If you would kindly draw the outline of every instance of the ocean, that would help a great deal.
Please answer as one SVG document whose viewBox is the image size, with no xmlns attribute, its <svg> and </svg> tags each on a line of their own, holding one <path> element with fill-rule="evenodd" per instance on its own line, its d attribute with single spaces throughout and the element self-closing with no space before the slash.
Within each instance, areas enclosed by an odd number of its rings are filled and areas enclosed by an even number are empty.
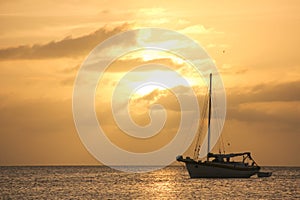
<svg viewBox="0 0 300 200">
<path fill-rule="evenodd" d="M 173 166 L 147 173 L 127 173 L 118 171 L 102 166 L 45 166 L 39 167 L 0 167 L 0 199 L 104 199 L 232 199 L 300 199 L 300 167 L 263 167 L 263 171 L 273 171 L 273 176 L 266 178 L 262 178 L 252 177 L 248 179 L 190 179 L 186 170 L 183 166 Z"/>
</svg>

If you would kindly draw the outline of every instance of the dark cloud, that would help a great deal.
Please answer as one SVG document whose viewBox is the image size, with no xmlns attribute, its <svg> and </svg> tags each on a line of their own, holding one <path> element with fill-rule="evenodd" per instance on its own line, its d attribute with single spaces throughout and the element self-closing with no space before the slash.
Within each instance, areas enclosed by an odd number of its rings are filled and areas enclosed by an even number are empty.
<svg viewBox="0 0 300 200">
<path fill-rule="evenodd" d="M 267 84 L 263 84 L 257 85 L 251 88 L 247 88 L 229 89 L 227 93 L 227 97 L 229 102 L 232 104 L 248 103 L 259 102 L 286 101 L 300 101 L 300 80 L 296 81 L 276 84 L 272 83 Z"/>
<path fill-rule="evenodd" d="M 255 122 L 264 123 L 271 123 L 277 127 L 283 127 L 284 125 L 286 131 L 298 132 L 300 131 L 299 122 L 300 117 L 299 116 L 299 112 L 300 110 L 296 107 L 299 107 L 300 102 L 293 102 L 292 104 L 285 102 L 277 102 L 275 103 L 268 103 L 268 105 L 258 103 L 248 104 L 244 107 L 235 105 L 229 106 L 227 109 L 227 119 L 234 119 L 240 121 L 251 123 Z"/>
<path fill-rule="evenodd" d="M 276 84 L 262 84 L 249 88 L 229 90 L 227 97 L 228 97 L 227 108 L 227 119 L 234 119 L 240 121 L 248 122 L 271 123 L 275 126 L 284 126 L 288 130 L 292 132 L 299 131 L 299 120 L 300 90 L 300 81 L 291 82 Z"/>
<path fill-rule="evenodd" d="M 0 60 L 5 60 L 28 59 L 43 59 L 48 58 L 71 57 L 75 57 L 84 55 L 91 51 L 98 44 L 111 36 L 129 29 L 130 25 L 128 24 L 123 24 L 123 25 L 116 27 L 112 29 L 109 29 L 105 26 L 90 34 L 75 38 L 70 37 L 66 37 L 65 39 L 58 41 L 53 41 L 46 44 L 36 44 L 32 46 L 27 45 L 23 46 L 13 47 L 2 49 L 0 49 Z"/>
</svg>

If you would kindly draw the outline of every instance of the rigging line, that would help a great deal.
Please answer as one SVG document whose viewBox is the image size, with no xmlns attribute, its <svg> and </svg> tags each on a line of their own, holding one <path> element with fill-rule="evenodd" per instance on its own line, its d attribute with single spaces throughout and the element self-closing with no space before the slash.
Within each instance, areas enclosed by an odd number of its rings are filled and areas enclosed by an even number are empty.
<svg viewBox="0 0 300 200">
<path fill-rule="evenodd" d="M 218 129 L 220 132 L 221 142 L 223 147 L 223 151 L 225 155 L 226 147 L 225 143 L 224 145 L 224 140 L 227 145 L 227 142 L 229 147 L 230 145 L 230 143 L 226 141 L 228 141 L 228 137 L 227 139 L 224 134 L 221 134 L 222 129 L 224 124 L 224 121 L 222 124 L 220 113 L 218 112 L 217 111 L 222 108 L 219 107 L 219 105 L 217 105 L 217 101 L 213 98 L 213 102 L 216 106 L 214 107 L 218 108 L 214 110 L 215 112 L 216 119 L 218 119 L 217 122 Z"/>
<path fill-rule="evenodd" d="M 223 137 L 221 134 L 221 140 L 223 151 L 224 155 L 225 153 L 225 147 Z"/>
<path fill-rule="evenodd" d="M 214 89 L 213 91 L 213 96 L 212 100 L 213 106 L 213 118 L 215 131 L 213 132 L 217 132 L 217 134 L 221 137 L 218 143 L 219 145 L 219 153 L 221 153 L 222 145 L 223 147 L 223 151 L 225 154 L 225 149 L 222 135 L 221 133 L 223 125 L 222 127 L 222 124 L 221 119 L 220 112 L 218 112 L 220 109 L 217 101 L 216 100 L 216 93 Z"/>
<path fill-rule="evenodd" d="M 197 159 L 198 155 L 197 153 L 199 150 L 200 137 L 201 135 L 203 123 L 204 122 L 205 112 L 202 112 L 201 119 L 199 126 L 198 132 L 197 136 L 196 143 L 194 151 L 194 159 Z M 206 109 L 205 106 L 206 108 L 205 104 L 203 106 L 204 110 Z"/>
<path fill-rule="evenodd" d="M 208 98 L 208 93 L 206 93 L 204 98 L 203 109 L 202 109 L 203 111 L 201 116 L 201 120 L 199 126 L 198 134 L 197 136 L 196 143 L 194 151 L 194 155 L 193 158 L 196 159 L 198 158 L 200 149 L 200 142 L 204 127 L 205 122 L 205 118 L 207 114 Z"/>
</svg>

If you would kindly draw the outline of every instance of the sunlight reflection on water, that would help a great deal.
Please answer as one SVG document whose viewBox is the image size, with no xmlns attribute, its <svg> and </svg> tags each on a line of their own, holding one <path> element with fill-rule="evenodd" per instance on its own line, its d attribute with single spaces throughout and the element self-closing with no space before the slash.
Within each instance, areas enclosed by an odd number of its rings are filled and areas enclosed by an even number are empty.
<svg viewBox="0 0 300 200">
<path fill-rule="evenodd" d="M 190 179 L 184 167 L 170 167 L 149 173 L 127 173 L 116 171 L 106 167 L 0 167 L 0 199 L 74 199 L 245 199 L 299 199 L 300 172 L 300 168 L 278 167 L 272 167 L 265 168 L 265 171 L 273 171 L 273 175 L 268 178 L 232 179 Z"/>
</svg>

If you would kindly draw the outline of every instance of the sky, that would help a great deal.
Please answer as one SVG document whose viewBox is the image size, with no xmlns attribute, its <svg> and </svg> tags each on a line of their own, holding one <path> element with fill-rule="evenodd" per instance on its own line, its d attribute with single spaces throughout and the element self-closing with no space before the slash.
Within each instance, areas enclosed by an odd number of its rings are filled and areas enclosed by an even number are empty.
<svg viewBox="0 0 300 200">
<path fill-rule="evenodd" d="M 218 152 L 219 146 L 226 146 L 226 152 L 251 151 L 257 163 L 261 165 L 300 166 L 300 158 L 298 154 L 300 150 L 300 56 L 300 5 L 299 1 L 193 1 L 186 2 L 180 1 L 106 1 L 35 1 L 15 0 L 0 2 L 0 155 L 0 165 L 96 165 L 100 163 L 86 150 L 77 133 L 72 114 L 72 98 L 74 83 L 78 70 L 90 51 L 100 43 L 114 35 L 125 31 L 148 27 L 167 28 L 189 36 L 203 47 L 214 61 L 222 77 L 227 96 L 227 114 L 220 142 L 215 146 L 214 151 Z M 123 74 L 134 66 L 152 61 L 169 65 L 190 79 L 195 90 L 199 90 L 197 80 L 185 64 L 165 54 L 154 55 L 148 52 L 141 52 L 131 55 L 112 63 L 96 92 L 96 111 L 99 122 L 107 132 L 111 141 L 123 148 L 133 152 L 143 152 L 152 151 L 165 145 L 172 138 L 180 120 L 180 116 L 177 111 L 178 104 L 170 91 L 155 87 L 145 88 L 136 92 L 137 96 L 130 101 L 130 111 L 137 124 L 144 125 L 149 123 L 148 109 L 151 104 L 158 103 L 164 104 L 169 118 L 160 134 L 149 143 L 130 138 L 122 133 L 116 125 L 108 107 L 112 89 Z M 132 84 L 137 78 L 156 77 L 163 72 L 153 71 L 141 71 L 137 76 L 130 79 Z M 184 90 L 183 86 L 174 84 L 174 88 Z"/>
</svg>

